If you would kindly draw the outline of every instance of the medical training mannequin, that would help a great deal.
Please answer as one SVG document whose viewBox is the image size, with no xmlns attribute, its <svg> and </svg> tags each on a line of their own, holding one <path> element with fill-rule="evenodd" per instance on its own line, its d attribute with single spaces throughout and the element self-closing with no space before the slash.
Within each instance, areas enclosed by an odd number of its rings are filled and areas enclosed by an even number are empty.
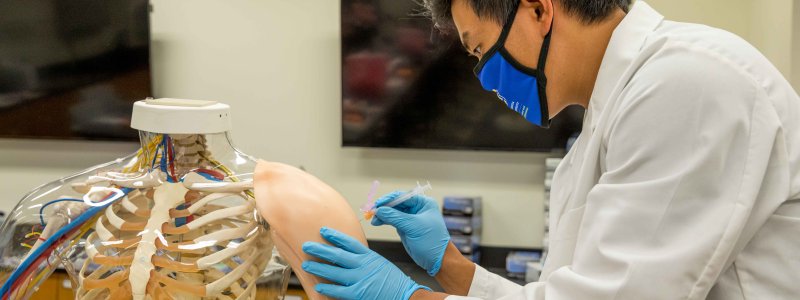
<svg viewBox="0 0 800 300">
<path fill-rule="evenodd" d="M 319 233 L 323 226 L 335 229 L 354 237 L 363 244 L 368 244 L 357 217 L 350 206 L 341 195 L 332 188 L 313 176 L 299 169 L 278 163 L 259 161 L 254 177 L 254 184 L 258 210 L 271 226 L 272 237 L 281 255 L 289 262 L 311 299 L 330 299 L 316 292 L 313 286 L 322 281 L 318 278 L 307 273 L 301 268 L 302 261 L 312 258 L 301 250 L 305 241 L 324 242 Z"/>
<path fill-rule="evenodd" d="M 231 129 L 230 106 L 212 101 L 197 101 L 173 99 L 150 99 L 134 104 L 132 127 L 139 130 L 142 145 L 137 153 L 42 186 L 25 197 L 15 208 L 0 230 L 0 293 L 6 299 L 28 299 L 56 268 L 62 266 L 70 276 L 77 299 L 256 299 L 256 280 L 260 287 L 265 287 L 270 299 L 281 299 L 288 282 L 289 268 L 278 255 L 267 225 L 256 211 L 252 177 L 257 161 L 233 147 L 228 133 Z"/>
</svg>

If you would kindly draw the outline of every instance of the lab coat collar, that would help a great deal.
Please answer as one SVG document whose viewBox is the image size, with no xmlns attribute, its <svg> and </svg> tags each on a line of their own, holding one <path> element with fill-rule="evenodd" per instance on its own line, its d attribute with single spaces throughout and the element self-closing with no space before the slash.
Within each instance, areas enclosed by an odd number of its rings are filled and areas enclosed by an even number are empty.
<svg viewBox="0 0 800 300">
<path fill-rule="evenodd" d="M 596 126 L 601 113 L 610 99 L 612 92 L 621 84 L 625 84 L 628 80 L 623 78 L 625 72 L 634 60 L 638 56 L 648 37 L 662 21 L 664 17 L 643 1 L 636 1 L 632 8 L 613 32 L 602 61 L 589 104 L 585 122 L 590 124 L 584 124 L 584 131 L 587 125 L 591 125 L 592 132 Z"/>
</svg>

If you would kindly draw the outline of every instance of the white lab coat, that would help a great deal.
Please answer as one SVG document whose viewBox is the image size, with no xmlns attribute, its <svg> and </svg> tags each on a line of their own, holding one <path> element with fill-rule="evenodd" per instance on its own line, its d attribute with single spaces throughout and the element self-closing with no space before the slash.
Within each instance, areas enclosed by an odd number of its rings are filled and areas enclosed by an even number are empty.
<svg viewBox="0 0 800 300">
<path fill-rule="evenodd" d="M 666 21 L 646 3 L 638 1 L 613 34 L 598 75 L 581 136 L 556 171 L 551 193 L 550 250 L 540 281 L 522 287 L 477 267 L 468 297 L 451 296 L 447 299 L 545 299 L 549 300 L 664 299 L 800 299 L 800 199 L 800 181 L 800 98 L 776 69 L 753 47 L 730 33 L 704 26 Z"/>
</svg>

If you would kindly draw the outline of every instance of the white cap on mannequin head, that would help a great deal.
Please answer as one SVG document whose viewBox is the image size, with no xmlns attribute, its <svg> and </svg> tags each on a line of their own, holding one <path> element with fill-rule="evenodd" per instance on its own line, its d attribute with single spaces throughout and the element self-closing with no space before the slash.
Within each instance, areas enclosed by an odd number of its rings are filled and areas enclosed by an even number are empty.
<svg viewBox="0 0 800 300">
<path fill-rule="evenodd" d="M 163 98 L 157 99 L 148 98 L 148 99 L 135 102 L 131 120 L 131 127 L 137 130 L 165 134 L 210 134 L 226 132 L 232 129 L 230 106 L 216 101 Z"/>
</svg>

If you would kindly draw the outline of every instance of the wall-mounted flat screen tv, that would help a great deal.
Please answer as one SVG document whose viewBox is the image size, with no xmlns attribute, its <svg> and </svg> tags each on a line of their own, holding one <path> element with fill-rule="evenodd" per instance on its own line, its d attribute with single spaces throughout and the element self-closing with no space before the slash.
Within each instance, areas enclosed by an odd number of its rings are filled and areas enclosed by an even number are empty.
<svg viewBox="0 0 800 300">
<path fill-rule="evenodd" d="M 514 151 L 551 151 L 564 149 L 569 139 L 577 135 L 581 129 L 583 110 L 577 107 L 570 107 L 553 120 L 551 129 L 538 128 L 510 109 L 493 94 L 483 90 L 472 71 L 478 60 L 468 56 L 455 34 L 442 34 L 433 28 L 430 20 L 420 16 L 417 1 L 377 0 L 341 0 L 342 88 L 342 134 L 344 146 L 391 148 L 464 149 Z"/>
<path fill-rule="evenodd" d="M 147 0 L 0 0 L 0 138 L 32 138 L 130 140 L 137 139 L 137 132 L 130 128 L 130 118 L 133 102 L 151 96 L 151 83 L 149 45 L 149 8 Z"/>
</svg>

